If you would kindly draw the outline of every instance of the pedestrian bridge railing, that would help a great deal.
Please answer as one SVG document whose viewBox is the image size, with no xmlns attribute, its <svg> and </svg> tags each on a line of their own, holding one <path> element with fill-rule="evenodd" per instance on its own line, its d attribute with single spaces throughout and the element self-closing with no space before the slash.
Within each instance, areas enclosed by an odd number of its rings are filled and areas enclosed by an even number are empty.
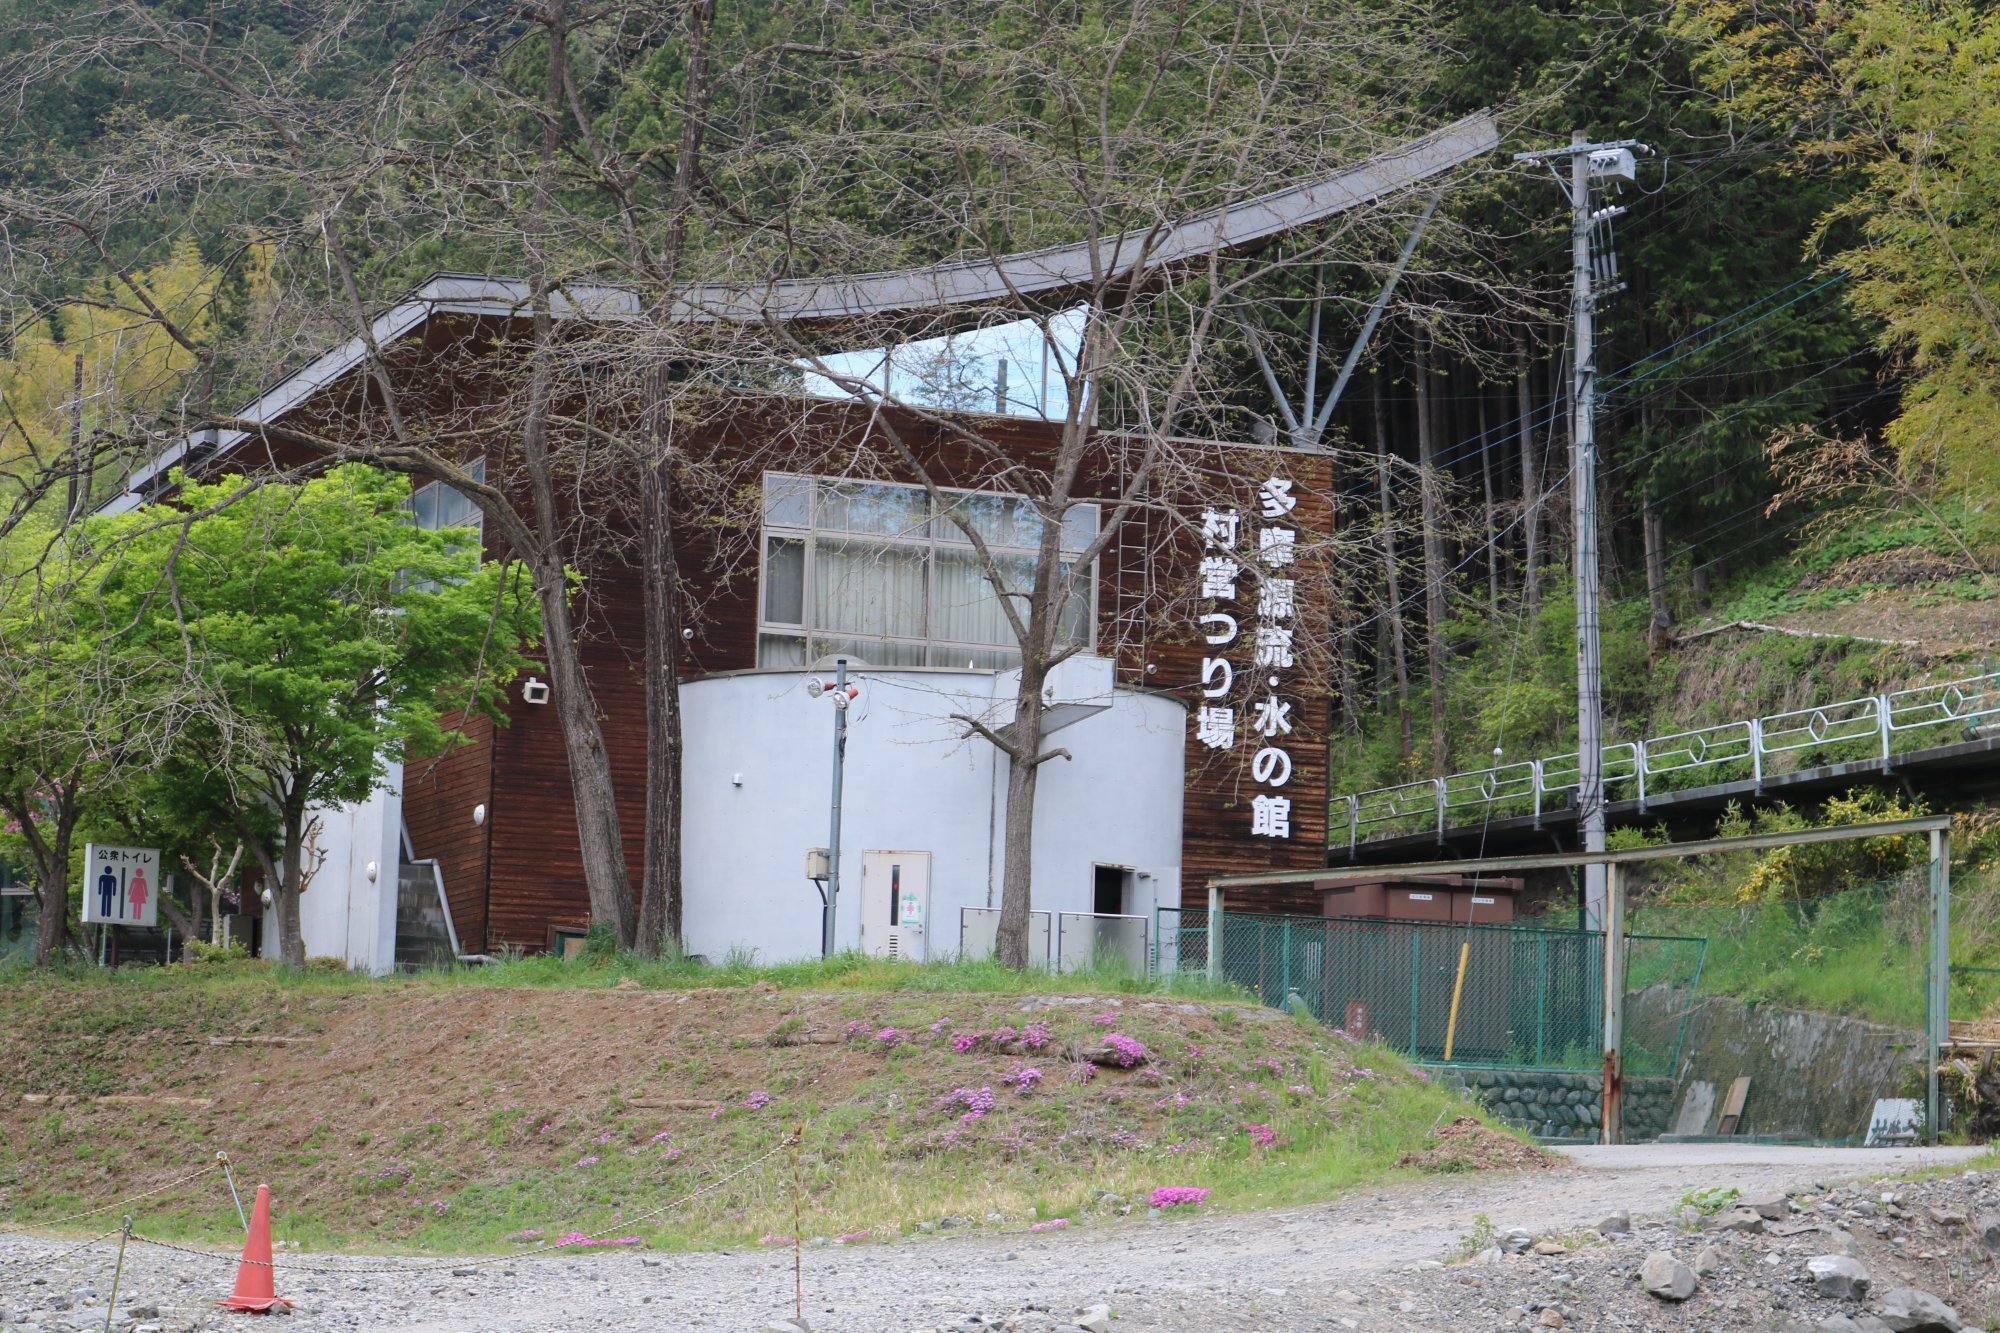
<svg viewBox="0 0 2000 1333">
<path fill-rule="evenodd" d="M 1971 738 L 2000 725 L 2000 671 L 1987 674 L 1605 746 L 1601 750 L 1606 799 L 1636 799 L 1643 812 L 1650 797 L 1669 791 L 1743 779 L 1761 784 L 1767 777 L 1814 764 L 1875 760 L 1889 769 L 1897 754 Z M 1441 838 L 1450 826 L 1518 815 L 1531 815 L 1538 823 L 1547 811 L 1569 807 L 1580 780 L 1579 753 L 1569 752 L 1335 797 L 1333 828 L 1337 839 L 1343 807 L 1350 852 L 1367 836 L 1435 830 Z"/>
</svg>

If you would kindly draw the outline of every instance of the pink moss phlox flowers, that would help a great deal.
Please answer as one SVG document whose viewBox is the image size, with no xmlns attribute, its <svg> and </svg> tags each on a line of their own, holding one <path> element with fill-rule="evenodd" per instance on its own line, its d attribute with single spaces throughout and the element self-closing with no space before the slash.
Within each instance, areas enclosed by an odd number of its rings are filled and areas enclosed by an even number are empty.
<svg viewBox="0 0 2000 1333">
<path fill-rule="evenodd" d="M 984 1037 L 984 1032 L 958 1032 L 953 1034 L 951 1041 L 952 1048 L 956 1053 L 965 1054 L 977 1047 Z"/>
<path fill-rule="evenodd" d="M 1018 1094 L 1026 1095 L 1043 1077 L 1042 1071 L 1032 1066 L 1022 1065 L 1017 1067 L 1002 1078 L 1003 1084 L 1013 1087 Z"/>
<path fill-rule="evenodd" d="M 643 1243 L 643 1238 L 635 1236 L 619 1238 L 592 1239 L 584 1233 L 572 1231 L 552 1243 L 557 1247 L 582 1247 L 635 1246 Z"/>
<path fill-rule="evenodd" d="M 576 1164 L 579 1167 L 585 1167 L 596 1164 L 600 1159 L 599 1155 L 592 1154 L 579 1159 Z"/>
<path fill-rule="evenodd" d="M 1113 1013 L 1108 1012 L 1095 1015 L 1091 1021 L 1096 1024 L 1107 1027 L 1115 1025 L 1118 1017 Z"/>
<path fill-rule="evenodd" d="M 767 1234 L 760 1238 L 759 1244 L 763 1246 L 788 1245 L 795 1244 L 795 1236 L 781 1236 L 774 1234 Z"/>
<path fill-rule="evenodd" d="M 1148 1049 L 1143 1043 L 1133 1038 L 1114 1032 L 1105 1036 L 1105 1043 L 1115 1054 L 1119 1067 L 1130 1068 L 1147 1061 Z"/>
<path fill-rule="evenodd" d="M 1164 1208 L 1186 1205 L 1197 1205 L 1205 1202 L 1210 1193 L 1210 1189 L 1203 1187 L 1159 1187 L 1154 1190 L 1150 1197 L 1151 1207 Z"/>
<path fill-rule="evenodd" d="M 893 1048 L 903 1043 L 907 1039 L 907 1034 L 891 1026 L 880 1029 L 875 1035 L 875 1040 L 886 1048 Z"/>
<path fill-rule="evenodd" d="M 996 1098 L 989 1086 L 976 1089 L 966 1088 L 955 1089 L 938 1101 L 939 1108 L 963 1107 L 964 1111 L 959 1117 L 962 1123 L 973 1123 L 995 1108 Z"/>
<path fill-rule="evenodd" d="M 1037 1020 L 1029 1023 L 1021 1030 L 1020 1042 L 1032 1050 L 1038 1050 L 1048 1044 L 1051 1038 L 1049 1025 L 1045 1021 Z"/>
<path fill-rule="evenodd" d="M 1254 1123 L 1247 1126 L 1246 1130 L 1253 1144 L 1258 1147 L 1269 1147 L 1276 1141 L 1276 1133 L 1269 1124 L 1261 1123 Z"/>
<path fill-rule="evenodd" d="M 768 1092 L 756 1091 L 741 1103 L 746 1108 L 754 1111 L 763 1109 L 772 1100 Z"/>
<path fill-rule="evenodd" d="M 1031 1224 L 1028 1228 L 1028 1232 L 1035 1233 L 1065 1229 L 1069 1224 L 1069 1218 L 1055 1218 Z"/>
</svg>

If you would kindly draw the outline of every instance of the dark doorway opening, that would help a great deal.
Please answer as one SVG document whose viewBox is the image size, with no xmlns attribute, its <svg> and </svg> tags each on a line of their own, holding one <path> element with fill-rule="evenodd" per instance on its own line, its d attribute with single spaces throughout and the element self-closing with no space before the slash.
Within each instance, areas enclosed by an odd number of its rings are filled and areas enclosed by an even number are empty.
<svg viewBox="0 0 2000 1333">
<path fill-rule="evenodd" d="M 1125 888 L 1129 872 L 1120 867 L 1099 865 L 1094 868 L 1094 887 L 1093 910 L 1097 915 L 1117 915 L 1124 911 Z"/>
</svg>

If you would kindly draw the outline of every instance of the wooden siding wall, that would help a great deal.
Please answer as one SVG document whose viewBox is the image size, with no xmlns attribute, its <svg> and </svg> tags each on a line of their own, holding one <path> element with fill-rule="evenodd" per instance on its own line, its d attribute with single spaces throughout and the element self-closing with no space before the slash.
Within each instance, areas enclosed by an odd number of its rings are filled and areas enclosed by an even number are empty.
<svg viewBox="0 0 2000 1333">
<path fill-rule="evenodd" d="M 525 705 L 516 682 L 509 701 L 510 725 L 471 724 L 473 743 L 432 761 L 412 761 L 405 779 L 404 810 L 416 856 L 440 861 L 463 946 L 469 950 L 547 948 L 553 927 L 580 928 L 589 920 L 565 750 L 553 707 Z M 1180 482 L 1187 496 L 1173 505 L 1180 523 L 1156 513 L 1135 518 L 1125 541 L 1111 543 L 1098 566 L 1099 651 L 1118 659 L 1121 684 L 1163 691 L 1199 707 L 1202 655 L 1192 588 L 1199 551 L 1184 522 L 1220 494 L 1231 495 L 1254 541 L 1257 483 L 1271 474 L 1292 478 L 1301 502 L 1293 517 L 1302 544 L 1332 534 L 1331 462 L 1321 455 L 1200 445 L 1203 462 Z M 713 493 L 755 494 L 765 456 L 787 456 L 786 469 L 914 481 L 880 442 L 862 439 L 886 415 L 946 485 L 992 486 L 998 465 L 967 443 L 904 413 L 878 413 L 862 405 L 767 402 L 732 405 L 718 425 L 688 429 L 679 446 L 709 463 Z M 1210 875 L 1259 869 L 1309 869 L 1325 864 L 1328 701 L 1300 669 L 1281 692 L 1292 705 L 1292 835 L 1281 841 L 1249 836 L 1252 744 L 1219 755 L 1188 736 L 1182 877 L 1184 904 L 1201 904 Z M 614 777 L 633 892 L 641 887 L 645 742 L 642 615 L 638 579 L 614 519 L 608 546 L 586 557 L 579 620 Z M 676 546 L 692 595 L 682 677 L 755 666 L 757 561 L 746 558 L 758 526 L 747 512 L 725 527 L 691 528 Z M 413 400 L 443 416 L 477 410 L 488 322 L 441 316 L 391 354 L 393 372 L 424 388 Z M 1030 467 L 1053 453 L 1055 428 L 1032 420 L 980 417 L 975 429 Z M 290 424 L 305 426 L 373 416 L 372 392 L 357 374 L 296 413 Z M 1086 465 L 1081 495 L 1115 496 L 1122 476 L 1121 444 L 1106 439 Z M 1239 671 L 1238 716 L 1249 707 L 1247 630 L 1254 624 L 1255 588 L 1244 581 L 1246 641 L 1228 652 Z M 224 469 L 296 466 L 309 460 L 248 448 Z M 1271 895 L 1250 909 L 1317 911 L 1317 903 Z M 1300 638 L 1329 619 L 1321 606 L 1300 616 Z M 472 808 L 487 805 L 486 825 L 473 824 Z"/>
<path fill-rule="evenodd" d="M 492 809 L 495 725 L 488 717 L 480 716 L 461 721 L 467 741 L 437 757 L 411 757 L 404 766 L 403 815 L 417 858 L 438 860 L 460 945 L 465 952 L 485 952 L 489 947 L 486 894 L 488 855 L 486 828 L 474 824 L 473 811 L 482 804 Z"/>
<path fill-rule="evenodd" d="M 1207 881 L 1216 875 L 1324 867 L 1326 863 L 1330 701 L 1327 695 L 1325 655 L 1334 616 L 1328 605 L 1334 512 L 1332 460 L 1324 455 L 1244 448 L 1217 453 L 1214 471 L 1194 490 L 1167 501 L 1182 525 L 1168 536 L 1158 515 L 1151 519 L 1155 612 L 1147 622 L 1143 661 L 1155 669 L 1142 679 L 1181 698 L 1189 707 L 1183 816 L 1182 907 L 1206 907 Z M 1299 608 L 1293 623 L 1297 668 L 1280 673 L 1279 697 L 1291 705 L 1292 733 L 1276 740 L 1293 760 L 1292 776 L 1281 790 L 1256 784 L 1250 763 L 1261 743 L 1248 734 L 1253 702 L 1270 692 L 1265 672 L 1251 670 L 1257 589 L 1247 570 L 1232 604 L 1210 603 L 1195 596 L 1201 546 L 1186 522 L 1198 525 L 1201 509 L 1235 507 L 1240 517 L 1242 543 L 1254 552 L 1259 527 L 1257 487 L 1265 478 L 1291 479 L 1297 506 L 1281 524 L 1297 530 Z M 1207 702 L 1234 705 L 1239 739 L 1232 750 L 1216 751 L 1196 741 L 1193 721 L 1202 703 L 1201 660 L 1208 655 L 1222 655 L 1236 670 L 1232 696 Z M 1234 910 L 1319 914 L 1318 897 L 1309 891 L 1268 890 L 1234 897 Z M 1251 836 L 1253 798 L 1264 791 L 1291 799 L 1289 839 Z M 1225 611 L 1239 618 L 1239 640 L 1233 645 L 1209 648 L 1200 637 L 1197 616 L 1208 609 Z M 1247 566 L 1255 561 L 1247 551 L 1237 557 Z"/>
</svg>

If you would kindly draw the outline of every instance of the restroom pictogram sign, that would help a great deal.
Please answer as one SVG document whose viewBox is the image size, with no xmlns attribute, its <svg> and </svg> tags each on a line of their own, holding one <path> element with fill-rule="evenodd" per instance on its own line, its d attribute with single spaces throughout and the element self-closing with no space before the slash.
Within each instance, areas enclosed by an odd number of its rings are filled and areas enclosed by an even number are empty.
<svg viewBox="0 0 2000 1333">
<path fill-rule="evenodd" d="M 86 844 L 83 889 L 83 922 L 152 927 L 157 924 L 159 894 L 162 880 L 160 849 Z"/>
</svg>

